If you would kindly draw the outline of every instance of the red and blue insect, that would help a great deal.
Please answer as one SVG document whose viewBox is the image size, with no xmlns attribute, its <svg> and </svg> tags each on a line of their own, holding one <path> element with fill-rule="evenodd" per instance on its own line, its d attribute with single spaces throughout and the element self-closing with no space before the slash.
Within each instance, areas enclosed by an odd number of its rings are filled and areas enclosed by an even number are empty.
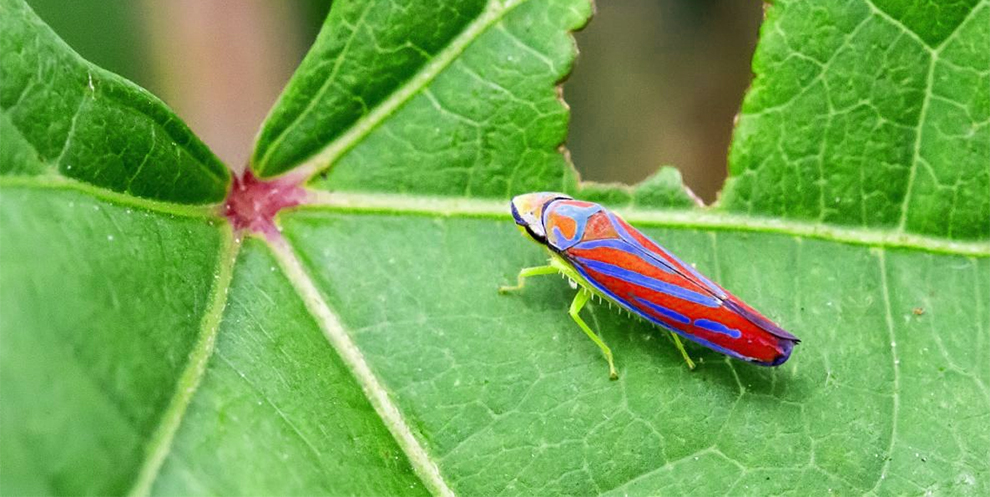
<svg viewBox="0 0 990 497">
<path fill-rule="evenodd" d="M 512 214 L 517 225 L 534 240 L 547 248 L 551 256 L 548 265 L 526 268 L 519 272 L 517 285 L 500 287 L 502 292 L 522 289 L 526 277 L 562 273 L 580 286 L 569 311 L 570 316 L 601 349 L 608 361 L 610 377 L 617 378 L 611 351 L 598 335 L 580 317 L 579 312 L 591 297 L 597 296 L 670 331 L 678 348 L 690 367 L 695 367 L 677 336 L 682 337 L 729 356 L 763 366 L 778 366 L 786 361 L 798 339 L 641 233 L 617 215 L 595 203 L 580 201 L 559 193 L 541 192 L 516 196 L 511 203 Z"/>
</svg>

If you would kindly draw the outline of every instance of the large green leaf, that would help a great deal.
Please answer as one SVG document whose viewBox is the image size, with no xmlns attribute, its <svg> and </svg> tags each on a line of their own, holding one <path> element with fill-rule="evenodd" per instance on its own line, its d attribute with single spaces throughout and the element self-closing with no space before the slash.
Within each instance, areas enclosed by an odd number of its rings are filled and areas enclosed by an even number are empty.
<svg viewBox="0 0 990 497">
<path fill-rule="evenodd" d="M 134 196 L 186 204 L 198 204 L 223 201 L 230 177 L 227 168 L 158 99 L 129 82 L 94 66 L 72 51 L 19 0 L 1 0 L 3 36 L 0 40 L 0 63 L 4 72 L 0 84 L 0 103 L 3 152 L 0 173 L 6 176 L 64 177 L 87 183 L 97 187 Z"/>
<path fill-rule="evenodd" d="M 511 193 L 551 185 L 557 189 L 571 189 L 575 178 L 558 149 L 566 134 L 567 113 L 553 86 L 567 75 L 573 62 L 573 42 L 566 32 L 584 25 L 591 9 L 586 1 L 462 0 L 455 2 L 341 2 L 334 5 L 323 30 L 262 129 L 252 167 L 264 177 L 299 166 L 307 176 L 332 166 L 325 178 L 316 177 L 314 186 L 320 189 L 394 191 L 455 195 L 508 197 Z"/>
<path fill-rule="evenodd" d="M 825 222 L 965 239 L 990 239 L 990 94 L 990 4 L 984 1 L 931 2 L 900 0 L 869 1 L 851 0 L 839 2 L 778 2 L 768 11 L 754 63 L 756 77 L 744 103 L 730 158 L 731 178 L 722 203 L 733 210 Z"/>
<path fill-rule="evenodd" d="M 0 320 L 0 461 L 3 494 L 633 494 L 986 494 L 990 489 L 990 262 L 986 100 L 990 2 L 940 9 L 900 2 L 820 7 L 778 1 L 770 8 L 755 66 L 758 73 L 732 148 L 732 179 L 719 210 L 696 209 L 671 168 L 633 189 L 580 184 L 559 149 L 568 116 L 554 89 L 574 61 L 569 33 L 591 14 L 586 0 L 460 2 L 434 11 L 423 2 L 336 1 L 320 37 L 263 127 L 251 168 L 281 192 L 298 182 L 310 188 L 305 204 L 279 214 L 280 234 L 234 233 L 219 209 L 229 177 L 209 152 L 161 103 L 131 85 L 80 60 L 18 0 L 0 0 L 3 78 L 0 99 Z M 533 280 L 521 294 L 500 297 L 494 289 L 545 256 L 516 233 L 503 201 L 515 192 L 557 188 L 615 205 L 628 219 L 803 338 L 792 359 L 778 370 L 748 365 L 690 346 L 701 367 L 689 372 L 663 332 L 593 304 L 585 313 L 616 353 L 621 380 L 610 382 L 598 351 L 565 316 L 572 292 L 560 279 Z M 846 114 L 848 102 L 876 111 L 871 125 Z M 247 180 L 229 191 L 235 200 L 272 190 L 250 190 Z M 802 63 L 825 62 L 821 72 L 794 69 Z"/>
</svg>

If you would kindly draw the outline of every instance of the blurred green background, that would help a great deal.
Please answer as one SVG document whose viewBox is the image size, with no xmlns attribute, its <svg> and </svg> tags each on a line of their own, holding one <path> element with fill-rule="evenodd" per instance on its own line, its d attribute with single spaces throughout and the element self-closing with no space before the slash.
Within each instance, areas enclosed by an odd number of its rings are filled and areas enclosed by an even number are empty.
<svg viewBox="0 0 990 497">
<path fill-rule="evenodd" d="M 676 165 L 687 183 L 706 202 L 714 201 L 726 174 L 726 156 L 734 118 L 751 77 L 750 62 L 763 13 L 760 0 L 597 0 L 597 14 L 587 28 L 576 35 L 581 53 L 575 70 L 563 89 L 572 111 L 571 129 L 567 145 L 584 180 L 634 182 L 641 180 L 662 165 Z M 249 156 L 252 143 L 261 122 L 318 31 L 332 1 L 328 0 L 298 0 L 290 2 L 255 0 L 28 0 L 40 16 L 88 60 L 137 82 L 166 101 L 229 165 L 242 168 Z"/>
</svg>

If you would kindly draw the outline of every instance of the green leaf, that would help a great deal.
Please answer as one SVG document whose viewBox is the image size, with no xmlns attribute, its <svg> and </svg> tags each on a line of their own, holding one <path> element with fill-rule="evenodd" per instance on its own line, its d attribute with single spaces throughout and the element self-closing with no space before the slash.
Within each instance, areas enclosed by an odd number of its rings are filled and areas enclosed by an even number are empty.
<svg viewBox="0 0 990 497">
<path fill-rule="evenodd" d="M 683 184 L 680 172 L 675 167 L 663 166 L 655 173 L 631 188 L 622 185 L 587 182 L 582 183 L 579 192 L 580 197 L 585 200 L 616 206 L 623 206 L 627 208 L 642 207 L 677 208 L 688 208 L 701 205 L 701 201 L 690 191 Z"/>
<path fill-rule="evenodd" d="M 70 49 L 19 0 L 1 0 L 0 66 L 4 69 L 0 82 L 0 101 L 3 156 L 0 171 L 4 176 L 37 176 L 70 178 L 109 190 L 139 197 L 188 204 L 216 203 L 222 201 L 227 191 L 229 173 L 225 167 L 160 100 L 129 82 L 92 65 Z M 24 157 L 8 157 L 12 152 Z"/>
<path fill-rule="evenodd" d="M 210 494 L 283 494 L 422 495 L 426 493 L 402 453 L 342 363 L 329 347 L 319 328 L 263 243 L 249 239 L 241 250 L 229 292 L 229 299 L 211 360 L 202 373 L 203 381 L 187 410 L 172 446 L 160 448 L 168 453 L 159 475 L 152 475 L 154 493 L 166 495 Z"/>
<path fill-rule="evenodd" d="M 732 177 L 719 209 L 699 209 L 669 167 L 634 188 L 580 184 L 561 150 L 568 115 L 554 88 L 574 62 L 570 31 L 584 24 L 592 7 L 584 0 L 445 3 L 439 11 L 422 3 L 336 1 L 322 33 L 263 127 L 251 167 L 258 176 L 282 176 L 274 183 L 237 182 L 230 205 L 260 205 L 300 183 L 310 189 L 305 203 L 278 214 L 279 234 L 235 232 L 218 207 L 228 190 L 228 173 L 162 104 L 137 88 L 80 60 L 18 0 L 0 0 L 2 32 L 0 115 L 0 391 L 0 492 L 7 494 L 615 494 L 987 494 L 990 432 L 990 242 L 977 221 L 990 218 L 979 190 L 989 166 L 971 159 L 986 150 L 986 41 L 990 2 L 931 10 L 926 4 L 849 2 L 843 9 L 777 2 L 769 11 L 755 65 L 758 77 L 744 107 L 731 157 Z M 610 204 L 637 226 L 803 339 L 789 362 L 777 369 L 755 367 L 689 344 L 699 369 L 689 372 L 664 332 L 592 303 L 583 315 L 614 349 L 621 378 L 612 383 L 598 351 L 565 315 L 574 291 L 557 278 L 531 281 L 519 295 L 499 295 L 494 289 L 547 256 L 518 234 L 504 204 L 510 194 L 554 188 Z M 926 65 L 920 79 L 902 45 L 946 47 L 915 52 Z M 848 112 L 882 111 L 866 135 Z M 927 186 L 925 177 L 955 178 L 950 194 Z M 964 104 L 966 112 L 940 111 L 946 100 Z M 838 205 L 815 209 L 842 189 Z M 830 60 L 839 53 L 819 77 L 814 61 Z M 956 161 L 937 159 L 948 150 L 959 153 Z"/>
<path fill-rule="evenodd" d="M 777 371 L 745 365 L 698 347 L 688 347 L 701 368 L 690 373 L 664 333 L 598 305 L 585 315 L 616 353 L 621 380 L 611 383 L 599 352 L 565 316 L 573 291 L 557 278 L 531 282 L 522 294 L 506 297 L 493 291 L 496 284 L 510 282 L 520 267 L 538 265 L 544 257 L 517 234 L 511 221 L 453 216 L 410 217 L 400 212 L 378 214 L 309 210 L 286 217 L 283 229 L 319 289 L 411 421 L 418 426 L 450 486 L 459 494 L 486 495 L 502 492 L 528 495 L 592 493 L 671 494 L 861 493 L 871 491 L 895 494 L 936 491 L 980 494 L 986 488 L 987 398 L 990 259 L 874 247 L 748 229 L 742 223 L 674 229 L 639 220 L 651 235 L 798 334 L 803 340 L 790 362 Z M 352 257 L 355 249 L 384 257 Z"/>
<path fill-rule="evenodd" d="M 567 112 L 553 86 L 570 72 L 575 48 L 567 33 L 583 26 L 591 12 L 588 1 L 462 0 L 455 2 L 374 2 L 342 1 L 335 4 L 318 39 L 263 126 L 251 167 L 262 176 L 276 175 L 298 166 L 305 177 L 326 170 L 326 177 L 314 177 L 311 187 L 323 190 L 350 190 L 492 197 L 505 198 L 516 192 L 545 188 L 573 191 L 576 177 L 558 150 L 566 136 Z"/>
<path fill-rule="evenodd" d="M 734 211 L 961 239 L 990 240 L 990 92 L 984 91 L 990 84 L 990 2 L 974 0 L 935 3 L 903 0 L 855 1 L 817 3 L 794 1 L 775 2 L 768 11 L 753 65 L 756 77 L 744 103 L 730 157 L 731 177 L 721 204 Z"/>
</svg>

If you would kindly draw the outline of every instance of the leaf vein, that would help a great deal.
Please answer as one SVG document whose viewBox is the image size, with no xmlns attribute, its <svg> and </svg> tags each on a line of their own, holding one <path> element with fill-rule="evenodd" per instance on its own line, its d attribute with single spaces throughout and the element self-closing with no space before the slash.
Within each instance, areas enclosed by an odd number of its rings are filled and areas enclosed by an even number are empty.
<svg viewBox="0 0 990 497">
<path fill-rule="evenodd" d="M 888 230 L 804 222 L 799 220 L 771 218 L 734 214 L 716 210 L 659 210 L 619 209 L 626 220 L 634 224 L 647 227 L 673 227 L 709 230 L 771 233 L 873 247 L 896 247 L 935 253 L 965 255 L 982 258 L 990 257 L 990 242 L 952 240 Z M 299 210 L 322 210 L 364 214 L 403 214 L 433 217 L 458 217 L 511 220 L 505 200 L 444 198 L 440 197 L 336 192 L 332 193 L 312 189 L 308 194 L 309 202 Z"/>
<path fill-rule="evenodd" d="M 333 84 L 351 46 L 363 24 L 368 13 L 375 2 L 366 2 L 366 5 L 354 26 L 349 26 L 351 33 L 338 55 L 330 74 L 319 90 L 303 111 L 298 114 L 279 134 L 270 144 L 268 150 L 259 162 L 258 170 L 262 172 L 271 155 L 284 140 L 291 130 L 297 126 L 312 111 L 323 96 Z M 277 109 L 280 107 L 277 103 L 272 109 Z"/>
<path fill-rule="evenodd" d="M 926 78 L 925 91 L 922 107 L 919 113 L 917 129 L 912 156 L 912 161 L 909 172 L 908 181 L 900 209 L 900 217 L 897 228 L 899 232 L 904 232 L 906 225 L 911 196 L 917 174 L 918 163 L 922 161 L 921 152 L 921 147 L 924 125 L 932 96 L 932 88 L 936 61 L 936 57 L 932 56 L 929 61 L 929 66 Z"/>
<path fill-rule="evenodd" d="M 896 346 L 895 324 L 893 319 L 888 280 L 888 270 L 885 251 L 881 249 L 877 251 L 877 256 L 881 282 L 881 290 L 885 311 L 885 316 L 890 344 L 892 367 L 893 373 L 891 419 L 890 441 L 885 453 L 884 463 L 876 481 L 870 491 L 875 492 L 886 479 L 893 456 L 893 450 L 896 443 L 900 400 L 900 362 Z"/>
<path fill-rule="evenodd" d="M 220 323 L 227 301 L 227 292 L 230 286 L 233 274 L 233 268 L 240 246 L 240 241 L 235 239 L 231 230 L 227 230 L 224 237 L 224 244 L 220 251 L 217 266 L 217 275 L 211 293 L 211 303 L 203 318 L 199 335 L 189 355 L 188 362 L 176 385 L 174 394 L 162 417 L 161 422 L 146 447 L 145 459 L 134 485 L 128 495 L 133 496 L 145 496 L 149 494 L 163 464 L 171 449 L 172 442 L 184 418 L 187 409 L 206 371 L 207 364 L 214 351 Z"/>
<path fill-rule="evenodd" d="M 242 372 L 226 357 L 218 351 L 217 358 L 229 366 L 249 388 L 255 391 L 264 402 L 274 410 L 280 420 L 285 423 L 297 438 L 301 440 L 314 457 L 314 462 L 319 462 L 323 460 L 323 456 L 321 452 L 301 431 L 278 406 L 271 401 L 255 384 L 248 379 L 246 375 Z"/>
<path fill-rule="evenodd" d="M 374 372 L 335 314 L 326 302 L 290 246 L 282 242 L 271 243 L 272 250 L 291 283 L 320 327 L 327 339 L 350 370 L 371 404 L 408 458 L 411 465 L 421 480 L 435 495 L 446 496 L 454 495 L 441 474 L 435 461 L 416 437 L 398 407 Z"/>
<path fill-rule="evenodd" d="M 504 5 L 496 1 L 491 1 L 483 12 L 456 37 L 431 61 L 397 90 L 352 125 L 348 130 L 298 166 L 294 174 L 304 178 L 308 178 L 332 166 L 334 162 L 379 126 L 383 121 L 416 95 L 457 60 L 459 55 L 478 38 L 515 8 L 529 0 L 518 0 Z"/>
<path fill-rule="evenodd" d="M 876 6 L 873 0 L 866 0 L 866 3 L 873 14 L 885 20 L 905 33 L 920 44 L 927 52 L 934 52 L 934 47 L 932 47 L 916 33 L 899 20 L 893 17 L 885 11 Z"/>
<path fill-rule="evenodd" d="M 973 7 L 966 15 L 955 27 L 952 32 L 947 35 L 935 48 L 935 52 L 941 52 L 949 43 L 975 15 L 979 11 L 984 7 L 990 4 L 990 2 L 985 1 L 978 4 L 973 6 Z"/>
<path fill-rule="evenodd" d="M 40 176 L 0 176 L 0 186 L 5 188 L 12 187 L 61 190 L 70 190 L 90 195 L 98 199 L 116 204 L 163 214 L 186 217 L 212 218 L 220 220 L 220 215 L 216 205 L 193 205 L 179 204 L 142 198 L 110 190 L 60 175 L 44 175 Z"/>
</svg>

